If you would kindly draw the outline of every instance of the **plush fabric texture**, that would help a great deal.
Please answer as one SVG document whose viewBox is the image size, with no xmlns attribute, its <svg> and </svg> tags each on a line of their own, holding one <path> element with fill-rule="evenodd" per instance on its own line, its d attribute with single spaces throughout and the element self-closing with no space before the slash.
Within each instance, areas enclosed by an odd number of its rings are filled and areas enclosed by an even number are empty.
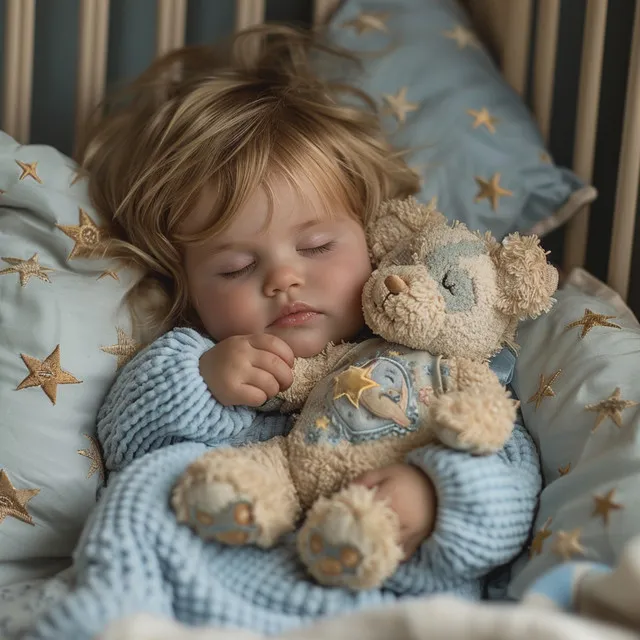
<svg viewBox="0 0 640 640">
<path fill-rule="evenodd" d="M 518 563 L 510 589 L 511 595 L 518 597 L 541 574 L 564 560 L 586 560 L 615 566 L 626 541 L 640 533 L 640 496 L 637 489 L 640 478 L 640 393 L 637 382 L 640 371 L 640 328 L 629 314 L 623 314 L 603 298 L 593 296 L 570 284 L 557 293 L 557 302 L 548 314 L 521 326 L 517 339 L 521 347 L 514 378 L 514 388 L 521 401 L 526 425 L 540 449 L 545 487 L 542 493 L 529 559 Z"/>
<path fill-rule="evenodd" d="M 318 66 L 328 77 L 345 79 L 363 89 L 375 100 L 384 116 L 384 127 L 395 147 L 412 150 L 406 159 L 423 180 L 418 198 L 425 203 L 437 197 L 438 207 L 453 219 L 461 220 L 474 229 L 489 230 L 499 238 L 516 231 L 543 235 L 564 222 L 584 204 L 595 198 L 595 189 L 584 185 L 571 171 L 554 165 L 526 106 L 501 76 L 492 59 L 471 30 L 467 15 L 456 0 L 346 0 L 331 18 L 327 31 L 328 41 L 361 54 L 363 69 L 324 67 L 324 55 Z"/>
<path fill-rule="evenodd" d="M 390 602 L 404 596 L 447 591 L 471 598 L 479 597 L 484 574 L 514 557 L 528 535 L 540 482 L 535 447 L 523 428 L 517 425 L 511 439 L 499 454 L 476 458 L 437 446 L 424 448 L 411 454 L 410 461 L 425 470 L 435 483 L 439 498 L 437 529 L 410 562 L 404 563 L 383 589 L 360 592 L 322 588 L 307 579 L 296 559 L 293 541 L 286 538 L 281 545 L 266 552 L 255 547 L 226 547 L 200 541 L 187 527 L 178 525 L 169 505 L 170 490 L 186 466 L 211 446 L 254 442 L 289 431 L 292 422 L 279 414 L 259 414 L 244 407 L 224 408 L 214 401 L 198 371 L 199 356 L 213 344 L 191 330 L 175 330 L 165 335 L 140 354 L 121 372 L 100 413 L 98 428 L 108 468 L 116 470 L 85 531 L 77 551 L 77 585 L 70 595 L 48 612 L 26 638 L 90 639 L 114 620 L 141 611 L 174 617 L 188 624 L 212 624 L 225 627 L 243 627 L 271 635 L 331 615 Z M 509 377 L 511 368 L 500 357 L 497 369 Z"/>
<path fill-rule="evenodd" d="M 120 307 L 131 276 L 107 261 L 87 259 L 89 248 L 102 236 L 101 223 L 89 204 L 85 182 L 70 159 L 47 146 L 20 145 L 5 133 L 0 135 L 0 585 L 51 575 L 68 563 L 88 513 L 96 502 L 96 491 L 103 481 L 103 467 L 95 431 L 96 413 L 118 369 L 134 347 L 131 341 L 129 315 Z"/>
</svg>

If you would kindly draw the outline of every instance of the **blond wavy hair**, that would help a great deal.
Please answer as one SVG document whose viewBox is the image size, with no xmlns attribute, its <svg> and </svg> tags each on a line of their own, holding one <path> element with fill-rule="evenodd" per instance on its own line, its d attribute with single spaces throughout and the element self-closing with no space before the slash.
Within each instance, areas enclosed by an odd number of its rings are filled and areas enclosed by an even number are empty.
<svg viewBox="0 0 640 640">
<path fill-rule="evenodd" d="M 110 226 L 109 254 L 141 270 L 144 275 L 128 295 L 137 322 L 144 324 L 150 337 L 179 325 L 199 325 L 190 302 L 182 261 L 185 244 L 203 240 L 223 230 L 255 189 L 262 185 L 269 193 L 274 176 L 283 176 L 298 189 L 303 181 L 311 182 L 322 196 L 338 198 L 364 222 L 385 198 L 406 196 L 418 190 L 418 177 L 404 162 L 402 153 L 391 148 L 382 133 L 375 104 L 365 95 L 345 85 L 322 80 L 314 72 L 309 58 L 313 50 L 348 55 L 319 45 L 311 34 L 285 27 L 262 27 L 239 31 L 224 50 L 207 47 L 189 47 L 172 52 L 152 64 L 138 79 L 101 107 L 102 116 L 88 125 L 78 151 L 78 160 L 88 173 L 90 198 L 97 211 Z M 188 236 L 179 232 L 206 186 L 215 195 L 208 227 Z M 345 93 L 357 98 L 344 100 Z"/>
</svg>

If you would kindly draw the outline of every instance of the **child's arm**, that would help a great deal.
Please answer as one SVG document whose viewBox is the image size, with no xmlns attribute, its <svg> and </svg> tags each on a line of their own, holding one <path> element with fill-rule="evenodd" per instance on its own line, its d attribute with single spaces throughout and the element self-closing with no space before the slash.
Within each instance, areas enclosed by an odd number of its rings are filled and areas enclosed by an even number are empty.
<svg viewBox="0 0 640 640">
<path fill-rule="evenodd" d="M 207 445 L 238 444 L 262 440 L 285 433 L 291 427 L 286 417 L 267 413 L 257 414 L 255 410 L 242 406 L 224 407 L 213 398 L 199 370 L 200 356 L 215 345 L 192 329 L 175 329 L 162 336 L 134 358 L 120 373 L 99 412 L 97 430 L 103 447 L 106 466 L 110 470 L 121 469 L 134 459 L 158 448 L 182 441 L 202 442 Z"/>
<path fill-rule="evenodd" d="M 407 461 L 425 472 L 434 485 L 437 497 L 437 508 L 434 531 L 424 542 L 410 563 L 419 562 L 423 571 L 400 571 L 397 580 L 415 582 L 428 582 L 434 578 L 469 579 L 483 577 L 494 568 L 510 561 L 521 551 L 526 542 L 534 518 L 538 495 L 541 487 L 538 453 L 532 440 L 522 425 L 516 423 L 512 436 L 503 449 L 494 455 L 476 456 L 452 450 L 440 445 L 430 445 L 410 453 Z M 417 584 L 405 585 L 411 591 L 420 591 L 425 585 Z"/>
</svg>

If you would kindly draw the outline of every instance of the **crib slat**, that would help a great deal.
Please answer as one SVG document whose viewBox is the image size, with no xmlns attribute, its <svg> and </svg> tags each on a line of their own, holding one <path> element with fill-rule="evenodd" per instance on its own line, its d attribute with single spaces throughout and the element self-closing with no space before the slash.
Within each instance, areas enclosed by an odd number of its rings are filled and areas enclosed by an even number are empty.
<svg viewBox="0 0 640 640">
<path fill-rule="evenodd" d="M 556 61 L 557 43 L 560 9 L 560 0 L 539 0 L 534 55 L 533 84 L 533 111 L 535 115 L 545 143 L 548 143 L 551 118 L 553 95 Z"/>
<path fill-rule="evenodd" d="M 103 98 L 106 78 L 109 16 L 109 0 L 80 0 L 79 25 L 79 43 L 76 96 L 76 133 L 78 134 L 86 122 L 88 117 Z"/>
<path fill-rule="evenodd" d="M 313 23 L 315 27 L 319 27 L 327 23 L 329 18 L 339 4 L 341 0 L 314 0 L 313 19 Z"/>
<path fill-rule="evenodd" d="M 529 56 L 532 4 L 531 0 L 510 0 L 504 3 L 504 9 L 508 12 L 507 23 L 507 28 L 502 59 L 503 73 L 507 81 L 519 95 L 523 96 L 526 90 L 527 72 Z"/>
<path fill-rule="evenodd" d="M 160 56 L 169 51 L 183 46 L 185 39 L 187 4 L 186 0 L 158 0 L 157 9 L 156 55 Z"/>
<path fill-rule="evenodd" d="M 625 111 L 615 204 L 608 276 L 608 281 L 611 287 L 626 299 L 628 292 L 633 245 L 633 241 L 640 169 L 640 3 L 636 3 L 631 54 L 625 102 Z"/>
<path fill-rule="evenodd" d="M 35 15 L 35 0 L 7 0 L 5 18 L 4 82 L 3 93 L 3 115 L 2 128 L 23 145 L 29 141 L 30 130 L 33 58 Z"/>
<path fill-rule="evenodd" d="M 586 11 L 581 60 L 580 78 L 576 114 L 576 130 L 573 154 L 573 166 L 575 173 L 587 183 L 592 181 L 595 152 L 601 78 L 604 50 L 608 0 L 588 0 Z M 586 206 L 569 221 L 565 238 L 563 270 L 568 274 L 574 267 L 581 267 L 585 264 L 589 222 L 589 207 Z"/>
<path fill-rule="evenodd" d="M 236 16 L 235 25 L 237 31 L 251 26 L 263 23 L 265 15 L 265 0 L 236 0 Z"/>
</svg>

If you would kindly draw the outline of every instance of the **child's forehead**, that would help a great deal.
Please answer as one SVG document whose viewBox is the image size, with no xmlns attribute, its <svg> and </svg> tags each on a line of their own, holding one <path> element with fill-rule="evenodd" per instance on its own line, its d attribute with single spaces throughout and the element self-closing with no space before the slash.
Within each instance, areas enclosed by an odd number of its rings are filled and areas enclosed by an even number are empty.
<svg viewBox="0 0 640 640">
<path fill-rule="evenodd" d="M 317 222 L 328 221 L 347 214 L 347 205 L 339 195 L 339 188 L 329 193 L 322 192 L 305 177 L 295 181 L 283 176 L 271 176 L 252 191 L 237 208 L 223 229 L 216 232 L 216 218 L 220 218 L 223 212 L 216 200 L 216 188 L 212 184 L 203 187 L 195 205 L 191 210 L 182 224 L 182 233 L 190 234 L 198 233 L 207 228 L 211 228 L 214 235 L 244 233 L 259 233 L 273 226 L 300 225 L 305 222 Z"/>
</svg>

